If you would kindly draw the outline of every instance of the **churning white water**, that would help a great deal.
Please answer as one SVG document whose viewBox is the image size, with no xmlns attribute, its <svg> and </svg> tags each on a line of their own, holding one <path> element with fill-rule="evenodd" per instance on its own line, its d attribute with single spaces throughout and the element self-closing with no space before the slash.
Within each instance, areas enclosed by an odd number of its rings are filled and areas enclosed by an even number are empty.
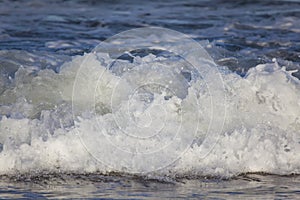
<svg viewBox="0 0 300 200">
<path fill-rule="evenodd" d="M 152 174 L 166 176 L 230 176 L 250 172 L 261 172 L 286 175 L 300 172 L 300 82 L 274 60 L 272 63 L 262 64 L 252 68 L 242 77 L 216 64 L 199 44 L 182 35 L 178 36 L 173 31 L 162 30 L 162 34 L 151 34 L 137 31 L 135 37 L 123 37 L 128 35 L 120 35 L 100 44 L 95 50 L 82 56 L 76 56 L 61 66 L 58 74 L 49 69 L 39 70 L 28 67 L 20 67 L 11 80 L 1 80 L 3 91 L 0 97 L 3 106 L 0 107 L 1 116 L 0 127 L 0 174 L 10 174 L 36 172 L 104 173 L 111 172 Z"/>
</svg>

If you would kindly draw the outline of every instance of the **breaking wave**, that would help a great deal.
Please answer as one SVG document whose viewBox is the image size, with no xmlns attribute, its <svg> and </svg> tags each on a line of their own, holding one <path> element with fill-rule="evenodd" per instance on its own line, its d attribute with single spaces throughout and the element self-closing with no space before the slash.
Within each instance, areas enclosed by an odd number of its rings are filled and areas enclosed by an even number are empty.
<svg viewBox="0 0 300 200">
<path fill-rule="evenodd" d="M 14 76 L 7 79 L 1 78 L 2 92 L 0 98 L 0 174 L 23 174 L 32 172 L 77 173 L 104 173 L 115 172 L 135 174 L 153 174 L 165 176 L 221 176 L 229 177 L 243 173 L 261 172 L 285 175 L 300 173 L 300 81 L 276 62 L 256 66 L 250 69 L 244 77 L 238 75 L 221 66 L 217 66 L 201 45 L 178 32 L 155 28 L 146 28 L 122 33 L 102 43 L 90 53 L 76 57 L 59 67 L 58 73 L 51 69 L 38 70 L 32 67 L 20 67 L 14 71 Z"/>
</svg>

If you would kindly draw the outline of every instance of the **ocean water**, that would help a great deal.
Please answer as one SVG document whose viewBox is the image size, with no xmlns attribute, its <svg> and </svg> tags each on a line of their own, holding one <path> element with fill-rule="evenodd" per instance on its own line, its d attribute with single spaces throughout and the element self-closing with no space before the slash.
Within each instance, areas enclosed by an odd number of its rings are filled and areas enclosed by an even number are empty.
<svg viewBox="0 0 300 200">
<path fill-rule="evenodd" d="M 263 1 L 153 1 L 149 2 L 129 1 L 25 1 L 0 1 L 0 198 L 107 198 L 154 199 L 161 198 L 270 199 L 295 198 L 299 195 L 300 151 L 300 2 L 291 0 Z"/>
</svg>

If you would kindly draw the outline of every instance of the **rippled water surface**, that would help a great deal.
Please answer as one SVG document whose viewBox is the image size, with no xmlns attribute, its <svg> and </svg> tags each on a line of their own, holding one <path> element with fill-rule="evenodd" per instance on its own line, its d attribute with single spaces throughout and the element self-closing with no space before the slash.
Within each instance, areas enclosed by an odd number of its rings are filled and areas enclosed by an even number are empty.
<svg viewBox="0 0 300 200">
<path fill-rule="evenodd" d="M 300 1 L 294 0 L 239 1 L 233 0 L 137 1 L 56 0 L 50 1 L 20 0 L 16 1 L 0 0 L 0 157 L 0 198 L 42 199 L 47 198 L 73 198 L 152 199 L 167 198 L 258 199 L 297 199 L 300 194 L 300 159 L 299 155 L 300 133 L 299 109 L 300 47 Z M 227 112 L 233 116 L 227 120 L 228 126 L 209 161 L 205 162 L 197 160 L 197 147 L 189 149 L 187 158 L 180 161 L 168 170 L 162 172 L 162 176 L 151 176 L 127 175 L 126 163 L 120 167 L 122 158 L 108 152 L 108 158 L 118 173 L 106 173 L 112 171 L 87 158 L 90 154 L 81 154 L 80 143 L 72 138 L 72 129 L 91 131 L 95 120 L 89 116 L 76 128 L 72 119 L 70 98 L 68 93 L 70 82 L 77 64 L 81 60 L 101 42 L 123 31 L 150 26 L 168 28 L 186 34 L 202 44 L 218 66 L 225 66 L 234 73 L 224 72 L 225 82 L 231 90 L 227 88 L 226 93 L 230 101 Z M 147 52 L 140 50 L 132 53 L 131 57 L 126 54 L 109 69 L 113 73 L 102 75 L 106 78 L 115 81 L 122 77 L 122 61 L 129 60 L 128 68 L 138 68 L 140 60 L 164 65 L 152 57 L 162 55 L 171 66 L 175 61 L 159 50 Z M 186 98 L 191 90 L 193 78 L 191 73 L 182 72 L 183 77 L 170 79 L 178 92 L 177 101 Z M 96 114 L 102 115 L 100 120 L 105 130 L 118 132 L 109 120 L 115 110 L 106 107 L 107 98 L 100 95 L 101 102 Z M 167 95 L 162 100 L 155 95 L 145 96 L 152 101 L 166 101 L 175 99 Z M 176 80 L 183 80 L 188 86 L 184 88 L 183 84 L 176 85 Z M 134 76 L 124 75 L 131 83 Z M 100 94 L 110 94 L 107 88 Z M 152 88 L 151 92 L 155 93 L 160 88 Z M 86 115 L 83 111 L 80 115 L 83 119 Z M 122 91 L 127 91 L 125 83 Z M 150 77 L 145 71 L 144 77 Z M 250 68 L 254 70 L 246 74 Z M 188 107 L 187 112 L 194 109 Z M 238 145 L 246 145 L 244 149 Z M 169 120 L 174 120 L 171 114 Z"/>
<path fill-rule="evenodd" d="M 223 1 L 219 0 L 211 1 L 146 1 L 142 3 L 131 1 L 42 1 L 4 1 L 1 4 L 0 12 L 1 18 L 0 34 L 1 42 L 1 49 L 6 50 L 46 51 L 52 54 L 74 55 L 89 51 L 100 41 L 120 32 L 134 28 L 148 26 L 157 26 L 169 28 L 185 33 L 198 40 L 209 40 L 233 53 L 225 56 L 231 56 L 237 59 L 227 60 L 223 64 L 238 66 L 234 62 L 241 62 L 244 68 L 268 61 L 274 57 L 299 64 L 299 34 L 300 30 L 299 15 L 299 1 Z"/>
<path fill-rule="evenodd" d="M 164 182 L 152 180 L 147 180 L 134 177 L 103 176 L 99 175 L 72 175 L 57 177 L 50 175 L 45 175 L 41 178 L 35 178 L 19 181 L 7 182 L 1 181 L 0 186 L 0 198 L 16 198 L 25 199 L 32 198 L 36 199 L 57 198 L 87 198 L 136 199 L 186 198 L 193 199 L 201 199 L 205 198 L 218 199 L 254 199 L 297 199 L 300 193 L 299 187 L 300 181 L 299 176 L 289 176 L 289 177 L 270 175 L 262 175 L 248 174 L 250 175 L 238 177 L 228 180 L 205 179 L 201 178 L 190 180 L 183 179 L 178 181 L 174 181 Z"/>
</svg>

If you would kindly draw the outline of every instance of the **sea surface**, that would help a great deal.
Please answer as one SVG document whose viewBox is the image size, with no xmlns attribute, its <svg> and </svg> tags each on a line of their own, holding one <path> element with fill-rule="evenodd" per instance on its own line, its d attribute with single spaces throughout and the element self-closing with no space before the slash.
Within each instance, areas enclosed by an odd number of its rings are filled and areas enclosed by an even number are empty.
<svg viewBox="0 0 300 200">
<path fill-rule="evenodd" d="M 298 199 L 300 194 L 300 0 L 233 1 L 229 0 L 140 1 L 52 0 L 47 1 L 27 0 L 0 0 L 0 199 L 55 199 L 59 198 L 120 199 L 151 199 L 174 198 L 206 199 Z"/>
</svg>

